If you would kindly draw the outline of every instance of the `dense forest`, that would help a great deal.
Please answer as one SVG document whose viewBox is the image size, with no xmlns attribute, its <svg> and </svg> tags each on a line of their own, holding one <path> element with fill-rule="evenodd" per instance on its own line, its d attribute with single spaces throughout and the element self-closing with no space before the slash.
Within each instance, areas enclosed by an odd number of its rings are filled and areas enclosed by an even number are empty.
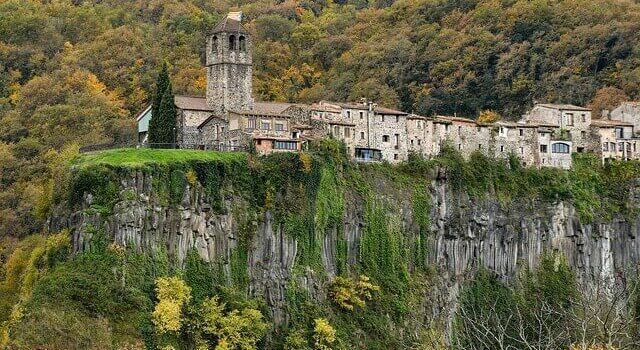
<svg viewBox="0 0 640 350">
<path fill-rule="evenodd" d="M 197 0 L 182 1 L 172 0 L 103 1 L 63 0 L 41 1 L 0 0 L 0 234 L 16 236 L 39 230 L 47 205 L 41 200 L 59 158 L 78 145 L 132 139 L 135 113 L 148 103 L 159 68 L 164 60 L 169 64 L 174 91 L 178 94 L 203 94 L 206 83 L 203 66 L 205 34 L 230 10 L 241 10 L 254 39 L 254 92 L 256 99 L 280 101 L 355 100 L 365 96 L 381 104 L 425 115 L 454 113 L 474 118 L 482 110 L 495 110 L 508 119 L 515 119 L 536 101 L 592 104 L 596 110 L 610 108 L 622 100 L 640 98 L 640 4 L 627 0 L 588 1 L 468 0 L 451 1 L 439 0 L 353 0 L 334 2 L 327 0 L 225 2 Z"/>
</svg>

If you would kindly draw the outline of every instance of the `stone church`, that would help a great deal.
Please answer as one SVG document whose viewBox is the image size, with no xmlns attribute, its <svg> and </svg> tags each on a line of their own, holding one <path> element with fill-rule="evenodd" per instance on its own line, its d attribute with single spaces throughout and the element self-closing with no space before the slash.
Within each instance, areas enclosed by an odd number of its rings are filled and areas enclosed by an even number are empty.
<svg viewBox="0 0 640 350">
<path fill-rule="evenodd" d="M 242 12 L 231 12 L 208 34 L 206 44 L 206 76 L 207 80 L 206 97 L 175 95 L 175 102 L 178 112 L 176 131 L 176 143 L 181 148 L 215 149 L 232 151 L 255 147 L 259 153 L 269 153 L 276 150 L 300 150 L 306 132 L 310 129 L 304 122 L 308 118 L 309 112 L 305 106 L 286 103 L 264 102 L 255 102 L 252 96 L 252 75 L 253 71 L 252 52 L 252 40 L 250 34 L 242 25 Z M 139 142 L 145 143 L 151 107 L 138 114 Z"/>
</svg>

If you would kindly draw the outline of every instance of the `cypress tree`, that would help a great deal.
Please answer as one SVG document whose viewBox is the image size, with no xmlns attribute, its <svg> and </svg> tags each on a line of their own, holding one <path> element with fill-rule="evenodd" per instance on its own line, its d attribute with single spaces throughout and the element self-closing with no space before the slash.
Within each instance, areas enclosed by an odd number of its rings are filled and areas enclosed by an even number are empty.
<svg viewBox="0 0 640 350">
<path fill-rule="evenodd" d="M 159 70 L 156 86 L 152 100 L 152 117 L 149 124 L 149 143 L 160 143 L 159 138 L 160 133 L 158 131 L 158 118 L 156 118 L 160 113 L 160 107 L 162 102 L 162 98 L 170 83 L 170 80 L 168 72 L 168 67 L 166 62 L 164 62 L 160 71 Z"/>
<path fill-rule="evenodd" d="M 165 61 L 159 74 L 155 93 L 152 104 L 152 117 L 149 126 L 149 142 L 153 144 L 169 144 L 175 141 L 174 129 L 176 126 L 176 113 L 172 88 L 168 72 L 168 68 Z"/>
<path fill-rule="evenodd" d="M 158 115 L 155 126 L 156 130 L 155 132 L 157 137 L 155 143 L 170 144 L 176 141 L 175 129 L 176 125 L 176 111 L 173 92 L 172 94 L 172 85 L 169 83 L 163 95 L 159 106 Z"/>
</svg>

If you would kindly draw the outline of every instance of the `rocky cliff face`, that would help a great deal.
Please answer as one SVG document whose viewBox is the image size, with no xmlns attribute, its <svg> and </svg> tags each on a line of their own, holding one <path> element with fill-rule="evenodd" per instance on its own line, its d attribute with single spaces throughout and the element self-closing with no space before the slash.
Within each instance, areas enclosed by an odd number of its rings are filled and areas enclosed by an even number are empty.
<svg viewBox="0 0 640 350">
<path fill-rule="evenodd" d="M 452 191 L 445 176 L 440 173 L 430 184 L 428 191 L 430 199 L 426 257 L 428 263 L 437 267 L 448 287 L 439 294 L 441 307 L 428 312 L 437 313 L 447 310 L 455 297 L 459 282 L 478 266 L 486 266 L 505 279 L 510 279 L 523 267 L 535 266 L 543 253 L 553 251 L 562 252 L 581 280 L 591 282 L 602 280 L 624 279 L 627 269 L 635 269 L 639 261 L 640 249 L 637 239 L 640 221 L 636 218 L 631 221 L 620 217 L 608 222 L 582 223 L 570 202 L 546 203 L 522 198 L 506 207 L 488 196 L 483 199 L 470 198 L 467 194 Z M 248 277 L 248 292 L 254 295 L 263 295 L 272 309 L 275 322 L 282 322 L 285 318 L 284 308 L 287 285 L 292 277 L 300 244 L 286 233 L 282 224 L 277 224 L 271 211 L 266 210 L 253 217 L 247 217 L 247 204 L 243 198 L 227 195 L 224 199 L 225 214 L 215 213 L 202 185 L 188 186 L 178 205 L 165 204 L 153 190 L 151 174 L 138 170 L 120 179 L 120 192 L 130 194 L 116 203 L 110 215 L 102 215 L 90 210 L 93 198 L 87 194 L 81 209 L 70 214 L 53 217 L 51 224 L 53 229 L 68 227 L 72 232 L 75 251 L 85 250 L 89 239 L 87 226 L 103 227 L 106 234 L 122 245 L 145 251 L 164 249 L 181 263 L 189 250 L 194 248 L 205 261 L 221 263 L 226 275 L 230 274 L 233 252 L 237 249 L 245 230 L 252 232 L 247 248 L 246 266 Z M 336 274 L 339 235 L 346 244 L 346 265 L 355 265 L 359 262 L 361 242 L 366 226 L 365 207 L 357 191 L 346 189 L 342 227 L 331 226 L 320 239 L 322 260 L 326 274 L 330 276 Z M 385 220 L 394 223 L 409 246 L 415 241 L 419 230 L 410 194 L 405 193 L 388 178 L 378 176 L 375 180 L 375 195 L 385 205 Z M 305 266 L 302 273 L 295 274 L 297 282 L 317 298 L 325 298 L 323 279 L 318 277 L 319 272 Z M 630 200 L 640 202 L 637 193 L 630 193 Z"/>
</svg>

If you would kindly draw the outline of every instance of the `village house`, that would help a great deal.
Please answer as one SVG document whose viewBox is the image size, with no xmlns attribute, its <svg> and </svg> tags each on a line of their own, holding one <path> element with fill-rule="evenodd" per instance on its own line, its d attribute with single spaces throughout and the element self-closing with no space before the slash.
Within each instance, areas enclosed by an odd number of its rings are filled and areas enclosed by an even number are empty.
<svg viewBox="0 0 640 350">
<path fill-rule="evenodd" d="M 206 68 L 207 84 L 205 96 L 174 96 L 177 113 L 174 143 L 176 147 L 231 151 L 252 149 L 261 154 L 304 150 L 306 142 L 313 139 L 332 137 L 344 143 L 348 156 L 356 161 L 365 162 L 387 161 L 393 164 L 407 160 L 410 152 L 432 158 L 441 152 L 443 145 L 448 144 L 467 158 L 476 152 L 498 158 L 517 157 L 523 166 L 571 168 L 573 153 L 593 152 L 601 156 L 602 161 L 640 159 L 639 140 L 634 134 L 640 127 L 640 102 L 626 102 L 600 119 L 592 119 L 591 109 L 567 104 L 537 104 L 517 122 L 500 121 L 493 123 L 478 123 L 474 120 L 455 116 L 421 116 L 383 107 L 364 98 L 357 102 L 340 102 L 322 101 L 309 105 L 275 102 L 254 101 L 252 95 L 253 47 L 251 35 L 242 25 L 242 13 L 232 11 L 206 37 Z M 147 106 L 136 117 L 138 124 L 138 143 L 148 143 L 148 125 L 152 117 L 151 106 Z"/>
</svg>

